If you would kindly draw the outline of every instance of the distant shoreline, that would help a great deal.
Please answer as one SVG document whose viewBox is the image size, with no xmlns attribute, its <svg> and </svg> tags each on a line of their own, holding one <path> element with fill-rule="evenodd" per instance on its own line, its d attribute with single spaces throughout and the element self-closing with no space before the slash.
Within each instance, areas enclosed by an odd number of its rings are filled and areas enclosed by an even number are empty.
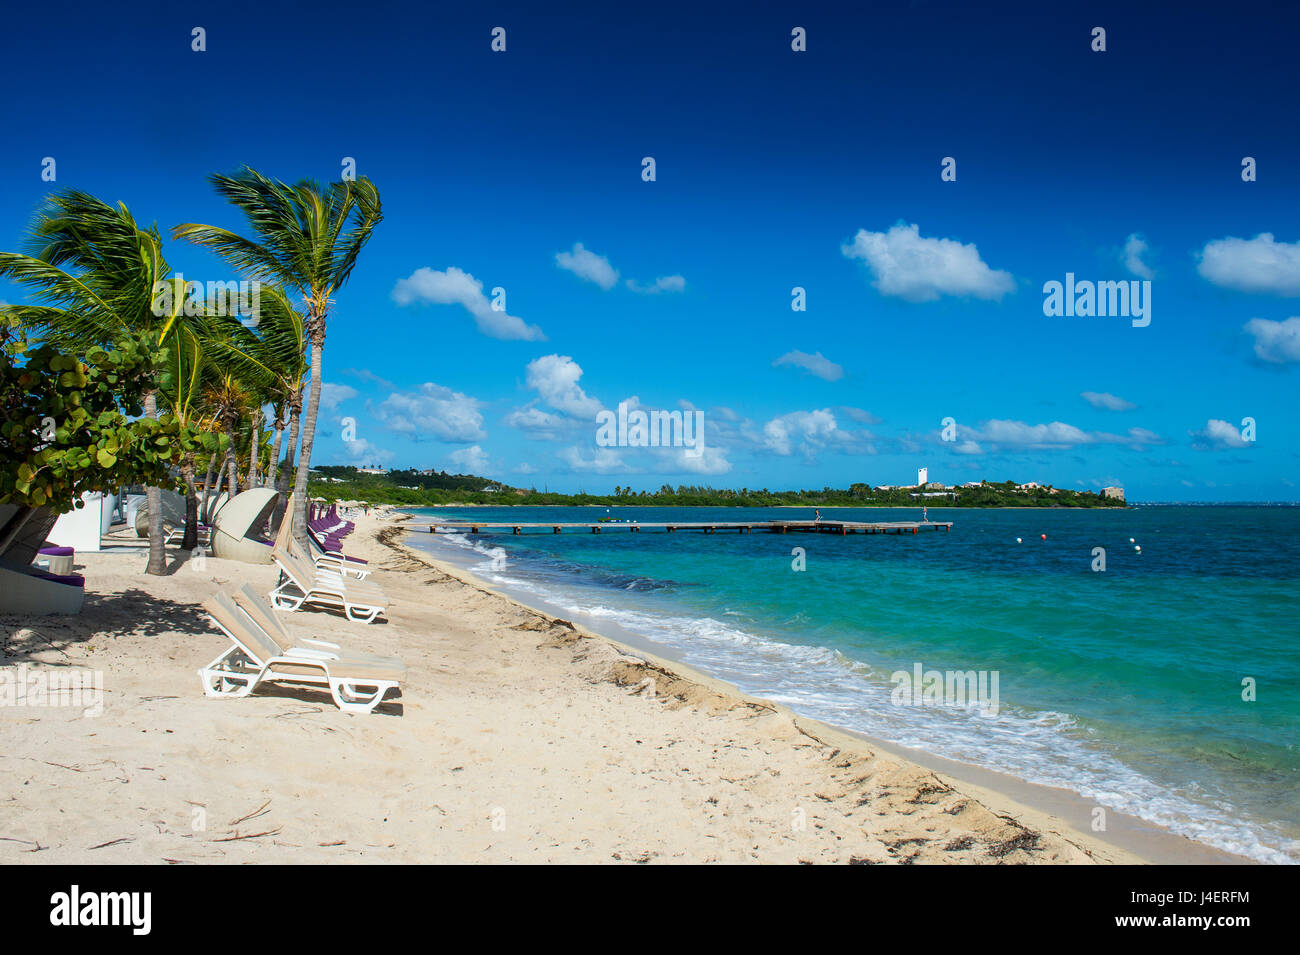
<svg viewBox="0 0 1300 955">
<path fill-rule="evenodd" d="M 474 503 L 453 502 L 441 504 L 386 504 L 382 505 L 401 511 L 417 508 L 431 509 L 456 507 L 473 508 L 587 508 L 677 508 L 791 509 L 796 510 L 848 510 L 873 508 L 877 509 L 916 510 L 924 507 L 930 510 L 1058 510 L 1081 511 L 1117 511 L 1129 509 L 1135 505 L 1114 505 L 1103 507 L 1083 507 L 1016 505 L 906 505 L 874 504 L 852 505 L 757 505 L 735 504 L 684 505 L 668 504 L 542 504 Z"/>
</svg>

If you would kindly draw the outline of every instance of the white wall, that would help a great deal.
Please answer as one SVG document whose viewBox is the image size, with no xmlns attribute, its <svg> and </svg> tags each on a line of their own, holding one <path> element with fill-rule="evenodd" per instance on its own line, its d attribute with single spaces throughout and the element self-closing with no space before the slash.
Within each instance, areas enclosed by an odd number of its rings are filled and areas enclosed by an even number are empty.
<svg viewBox="0 0 1300 955">
<path fill-rule="evenodd" d="M 104 517 L 102 512 L 105 504 L 105 498 L 99 493 L 88 494 L 82 496 L 85 506 L 59 516 L 48 537 L 47 544 L 72 547 L 78 552 L 99 551 Z"/>
</svg>

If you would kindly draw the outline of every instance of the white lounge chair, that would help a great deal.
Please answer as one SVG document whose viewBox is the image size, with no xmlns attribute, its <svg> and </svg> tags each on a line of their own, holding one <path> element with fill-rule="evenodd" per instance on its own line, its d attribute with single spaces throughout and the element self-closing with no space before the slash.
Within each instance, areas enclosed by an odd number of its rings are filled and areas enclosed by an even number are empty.
<svg viewBox="0 0 1300 955">
<path fill-rule="evenodd" d="M 295 611 L 305 606 L 319 606 L 342 609 L 349 620 L 369 623 L 386 616 L 387 599 L 381 590 L 368 582 L 353 580 L 347 581 L 339 574 L 321 570 L 283 550 L 276 548 L 272 551 L 273 559 L 281 569 L 281 582 L 268 595 L 276 608 Z"/>
<path fill-rule="evenodd" d="M 205 602 L 204 606 L 213 622 L 232 642 L 232 646 L 198 672 L 206 695 L 212 697 L 246 697 L 262 682 L 292 683 L 328 687 L 335 703 L 343 711 L 369 713 L 382 701 L 388 690 L 399 687 L 405 676 L 405 667 L 395 658 L 346 656 L 334 646 L 318 641 L 302 641 L 308 645 L 284 648 L 247 612 L 226 595 L 219 593 Z"/>
<path fill-rule="evenodd" d="M 282 653 L 286 653 L 295 646 L 300 644 L 330 650 L 349 660 L 359 660 L 401 666 L 401 661 L 393 657 L 370 654 L 332 642 L 297 637 L 290 632 L 281 618 L 263 596 L 259 594 L 249 584 L 245 584 L 231 594 L 234 603 L 250 617 L 277 645 Z"/>
</svg>

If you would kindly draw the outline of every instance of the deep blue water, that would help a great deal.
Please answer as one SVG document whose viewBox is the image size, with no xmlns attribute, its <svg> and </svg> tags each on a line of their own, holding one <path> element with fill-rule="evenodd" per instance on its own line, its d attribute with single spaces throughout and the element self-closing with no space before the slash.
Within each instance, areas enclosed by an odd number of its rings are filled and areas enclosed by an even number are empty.
<svg viewBox="0 0 1300 955">
<path fill-rule="evenodd" d="M 634 630 L 662 647 L 664 653 L 819 719 L 888 740 L 1081 793 L 1103 806 L 1133 813 L 1210 844 L 1267 861 L 1300 860 L 1300 627 L 1295 612 L 1300 569 L 1300 507 L 1152 506 L 1089 511 L 930 509 L 931 521 L 954 521 L 953 530 L 898 536 L 630 532 L 613 524 L 600 533 L 479 534 L 475 539 L 411 534 L 410 541 L 468 561 L 480 574 L 568 609 Z M 812 518 L 811 509 L 617 508 L 445 508 L 443 518 L 548 522 L 569 520 L 718 521 Z M 997 673 L 998 706 L 900 705 L 891 675 L 922 669 Z M 910 520 L 920 512 L 886 509 L 822 509 L 822 519 Z M 1105 548 L 1105 570 L 1094 570 L 1096 547 Z M 803 548 L 805 569 L 796 571 L 794 548 Z M 1254 683 L 1254 701 L 1243 700 L 1245 681 Z M 436 511 L 416 508 L 417 522 Z"/>
</svg>

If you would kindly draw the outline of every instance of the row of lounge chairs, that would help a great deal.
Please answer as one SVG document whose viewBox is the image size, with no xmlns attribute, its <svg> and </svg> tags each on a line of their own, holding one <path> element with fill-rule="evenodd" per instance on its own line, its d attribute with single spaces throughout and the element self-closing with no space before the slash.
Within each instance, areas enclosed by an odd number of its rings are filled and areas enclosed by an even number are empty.
<svg viewBox="0 0 1300 955">
<path fill-rule="evenodd" d="M 295 637 L 281 621 L 275 610 L 294 612 L 315 609 L 341 611 L 350 621 L 371 623 L 386 618 L 388 599 L 379 586 L 368 579 L 371 570 L 364 560 L 343 554 L 340 542 L 352 529 L 351 523 L 331 521 L 326 531 L 315 518 L 308 527 L 306 552 L 292 534 L 292 497 L 270 553 L 281 574 L 267 601 L 246 584 L 231 595 L 218 594 L 203 604 L 213 622 L 232 642 L 224 653 L 198 672 L 206 695 L 218 697 L 244 697 L 262 682 L 295 683 L 328 687 L 336 705 L 348 712 L 371 712 L 384 698 L 388 691 L 399 687 L 405 671 L 399 659 L 360 653 L 331 642 Z"/>
</svg>

